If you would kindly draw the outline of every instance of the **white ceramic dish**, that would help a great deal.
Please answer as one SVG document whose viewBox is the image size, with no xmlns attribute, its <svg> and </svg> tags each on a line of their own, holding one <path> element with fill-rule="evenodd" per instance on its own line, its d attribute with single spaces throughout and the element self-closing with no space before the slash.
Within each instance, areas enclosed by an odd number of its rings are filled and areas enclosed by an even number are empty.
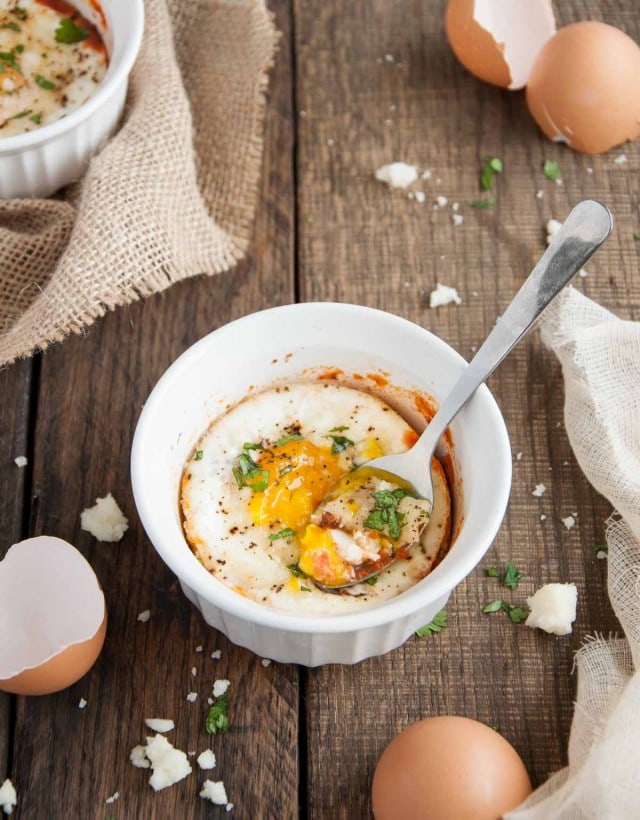
<svg viewBox="0 0 640 820">
<path fill-rule="evenodd" d="M 90 159 L 106 142 L 116 128 L 124 106 L 129 76 L 141 44 L 144 24 L 143 0 L 100 0 L 100 7 L 104 13 L 105 26 L 95 8 L 96 3 L 72 0 L 72 4 L 99 28 L 110 55 L 108 70 L 102 84 L 84 104 L 60 120 L 28 132 L 0 139 L 0 198 L 45 197 L 82 176 Z"/>
<path fill-rule="evenodd" d="M 181 355 L 160 379 L 143 408 L 134 437 L 131 466 L 134 497 L 143 526 L 158 553 L 177 576 L 187 597 L 200 609 L 206 621 L 234 642 L 266 658 L 312 666 L 329 663 L 351 663 L 395 649 L 445 605 L 451 591 L 480 561 L 494 539 L 506 509 L 511 483 L 511 456 L 509 440 L 500 411 L 486 386 L 482 386 L 451 426 L 458 470 L 455 484 L 457 537 L 449 553 L 430 575 L 402 595 L 362 612 L 338 616 L 302 617 L 275 610 L 242 597 L 211 576 L 190 551 L 183 535 L 178 506 L 179 480 L 186 460 L 200 435 L 223 410 L 252 391 L 279 381 L 314 377 L 339 368 L 338 378 L 367 374 L 361 385 L 388 381 L 395 389 L 383 386 L 380 392 L 398 407 L 416 424 L 415 406 L 410 398 L 415 390 L 442 398 L 466 363 L 453 349 L 429 332 L 401 318 L 369 308 L 334 303 L 307 303 L 275 308 L 244 317 L 209 334 Z"/>
</svg>

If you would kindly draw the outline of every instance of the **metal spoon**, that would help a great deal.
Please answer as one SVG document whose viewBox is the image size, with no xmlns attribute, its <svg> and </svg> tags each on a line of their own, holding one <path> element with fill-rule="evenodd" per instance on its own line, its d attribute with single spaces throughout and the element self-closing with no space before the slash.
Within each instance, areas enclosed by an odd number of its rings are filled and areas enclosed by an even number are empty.
<svg viewBox="0 0 640 820">
<path fill-rule="evenodd" d="M 413 447 L 405 453 L 377 458 L 362 466 L 368 471 L 373 470 L 383 478 L 404 487 L 409 485 L 418 497 L 429 501 L 432 508 L 434 495 L 430 464 L 441 437 L 451 422 L 475 392 L 530 329 L 539 316 L 559 292 L 583 266 L 607 238 L 612 230 L 613 221 L 610 211 L 598 201 L 587 200 L 580 203 L 573 209 L 524 283 L 442 403 L 439 409 Z M 331 586 L 315 582 L 320 587 L 328 591 L 338 591 L 375 575 L 397 559 L 392 555 L 383 568 L 378 561 L 368 574 L 362 566 L 358 568 L 356 580 Z"/>
</svg>

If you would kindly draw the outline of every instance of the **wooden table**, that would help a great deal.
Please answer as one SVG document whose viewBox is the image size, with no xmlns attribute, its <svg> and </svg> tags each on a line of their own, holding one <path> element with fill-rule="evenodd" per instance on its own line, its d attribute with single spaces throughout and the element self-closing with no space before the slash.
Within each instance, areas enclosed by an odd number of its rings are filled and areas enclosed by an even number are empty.
<svg viewBox="0 0 640 820">
<path fill-rule="evenodd" d="M 208 740 L 202 729 L 207 691 L 217 677 L 231 680 L 231 730 L 211 740 L 219 763 L 213 774 L 224 779 L 236 818 L 369 818 L 370 786 L 375 762 L 390 739 L 405 726 L 428 715 L 463 714 L 493 725 L 519 750 L 536 785 L 565 764 L 575 682 L 571 657 L 586 635 L 618 628 L 606 595 L 606 561 L 598 560 L 592 547 L 601 542 L 610 507 L 587 483 L 573 457 L 563 426 L 563 386 L 560 367 L 535 334 L 506 360 L 489 384 L 506 418 L 515 458 L 510 508 L 486 562 L 502 567 L 510 559 L 527 574 L 511 598 L 520 603 L 545 581 L 575 581 L 580 593 L 574 633 L 561 639 L 480 611 L 503 590 L 478 567 L 454 592 L 448 605 L 449 627 L 436 637 L 412 638 L 399 650 L 352 667 L 301 668 L 262 662 L 205 625 L 146 539 L 136 515 L 129 480 L 129 448 L 140 408 L 160 374 L 191 343 L 229 320 L 262 308 L 296 301 L 337 300 L 384 308 L 428 328 L 469 358 L 545 246 L 545 221 L 564 217 L 573 203 L 589 195 L 610 204 L 617 220 L 616 232 L 575 286 L 623 317 L 640 319 L 638 263 L 638 143 L 599 157 L 580 156 L 543 138 L 528 115 L 522 94 L 498 90 L 476 81 L 455 62 L 443 34 L 443 1 L 287 2 L 272 3 L 283 36 L 270 84 L 260 198 L 250 254 L 235 270 L 213 278 L 198 277 L 143 302 L 110 314 L 83 335 L 0 372 L 0 555 L 21 538 L 44 532 L 66 538 L 87 556 L 104 587 L 110 615 L 106 648 L 90 673 L 72 688 L 50 697 L 0 697 L 0 782 L 9 775 L 19 791 L 17 818 L 167 818 L 224 816 L 224 810 L 198 798 L 199 775 L 155 795 L 146 775 L 128 762 L 129 750 L 144 739 L 144 717 L 174 717 L 173 740 L 180 749 L 201 751 Z M 606 19 L 640 40 L 640 17 L 634 0 L 566 0 L 557 8 L 560 23 L 589 18 Z M 79 512 L 111 490 L 131 523 L 120 544 L 98 543 L 79 527 Z M 375 181 L 374 169 L 394 159 L 432 170 L 422 204 Z M 466 203 L 479 197 L 478 171 L 487 154 L 502 157 L 506 170 L 495 182 L 497 205 L 476 211 Z M 430 310 L 428 296 L 438 281 L 459 289 L 462 305 Z M 560 162 L 563 184 L 557 186 L 541 173 L 545 158 Z M 451 203 L 460 202 L 463 225 L 453 226 Z M 29 468 L 17 469 L 13 457 L 28 454 Z M 568 531 L 560 520 L 572 513 L 578 522 Z M 201 695 L 195 705 L 184 698 L 194 688 Z M 531 494 L 538 482 L 547 486 L 542 498 Z M 148 608 L 152 618 L 144 625 L 136 615 Z M 437 196 L 448 197 L 446 207 L 433 207 Z M 624 150 L 628 163 L 613 162 Z M 104 803 L 117 790 L 117 803 Z"/>
</svg>

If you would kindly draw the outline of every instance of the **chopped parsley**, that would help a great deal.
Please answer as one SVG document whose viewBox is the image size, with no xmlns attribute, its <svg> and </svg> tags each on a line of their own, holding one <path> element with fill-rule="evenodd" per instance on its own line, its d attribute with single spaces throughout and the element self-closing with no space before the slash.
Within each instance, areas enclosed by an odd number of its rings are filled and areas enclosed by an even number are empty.
<svg viewBox="0 0 640 820">
<path fill-rule="evenodd" d="M 303 585 L 300 585 L 300 590 L 306 592 L 311 592 L 311 590 L 310 588 Z"/>
<path fill-rule="evenodd" d="M 20 119 L 25 117 L 31 114 L 31 109 L 27 110 L 24 110 L 8 118 L 9 120 Z"/>
<path fill-rule="evenodd" d="M 549 160 L 545 160 L 543 167 L 544 176 L 553 181 L 560 179 L 561 175 L 561 171 L 559 165 L 556 161 Z"/>
<path fill-rule="evenodd" d="M 246 452 L 250 451 L 255 450 L 265 451 L 265 447 L 260 443 L 255 443 L 247 442 L 243 444 L 243 450 Z"/>
<path fill-rule="evenodd" d="M 446 610 L 440 610 L 429 623 L 417 630 L 415 634 L 420 637 L 423 637 L 440 632 L 448 625 L 448 614 Z"/>
<path fill-rule="evenodd" d="M 373 586 L 378 583 L 379 577 L 375 575 L 364 580 L 363 583 Z"/>
<path fill-rule="evenodd" d="M 492 207 L 496 202 L 496 197 L 490 197 L 488 198 L 482 199 L 469 202 L 470 206 L 477 209 L 486 209 Z"/>
<path fill-rule="evenodd" d="M 281 539 L 290 537 L 294 535 L 294 530 L 290 528 L 286 528 L 276 533 L 269 534 L 269 540 L 273 541 Z"/>
<path fill-rule="evenodd" d="M 228 712 L 228 696 L 225 694 L 216 699 L 215 703 L 211 706 L 207 714 L 205 722 L 205 729 L 210 734 L 223 733 L 227 731 L 229 727 Z"/>
<path fill-rule="evenodd" d="M 517 606 L 513 606 L 501 599 L 498 599 L 488 604 L 483 608 L 482 613 L 489 614 L 504 610 L 508 615 L 511 621 L 515 623 L 519 623 L 523 621 L 527 618 L 527 615 L 521 607 Z"/>
<path fill-rule="evenodd" d="M 286 444 L 291 441 L 304 439 L 300 433 L 294 432 L 296 433 L 291 433 L 284 436 L 279 439 L 275 442 L 275 446 L 278 447 L 284 446 Z"/>
<path fill-rule="evenodd" d="M 306 574 L 301 570 L 297 564 L 289 564 L 288 568 L 292 575 L 299 578 L 303 577 L 306 578 Z"/>
<path fill-rule="evenodd" d="M 392 491 L 382 490 L 372 493 L 372 497 L 375 501 L 375 506 L 364 522 L 365 527 L 382 532 L 387 531 L 390 537 L 394 540 L 398 539 L 405 522 L 405 516 L 396 510 L 401 499 L 409 495 L 407 491 L 399 487 Z"/>
<path fill-rule="evenodd" d="M 335 455 L 340 453 L 347 449 L 350 446 L 354 446 L 354 442 L 347 438 L 343 436 L 339 435 L 329 435 L 327 437 L 332 439 L 333 443 L 332 442 L 331 452 Z"/>
<path fill-rule="evenodd" d="M 39 113 L 34 114 L 29 117 L 29 119 L 37 125 L 40 125 L 41 123 L 42 118 L 43 114 L 42 112 L 37 112 Z"/>
<path fill-rule="evenodd" d="M 12 21 L 11 22 L 5 23 L 1 25 L 0 24 L 0 29 L 8 29 L 16 32 L 20 32 L 21 30 L 20 26 L 16 22 Z"/>
<path fill-rule="evenodd" d="M 637 241 L 640 241 L 640 232 L 638 233 L 633 233 L 633 239 Z"/>
<path fill-rule="evenodd" d="M 489 566 L 484 568 L 485 575 L 488 577 L 499 577 L 499 573 L 496 567 L 492 566 Z"/>
<path fill-rule="evenodd" d="M 18 64 L 16 55 L 21 53 L 25 47 L 21 45 L 17 45 L 15 48 L 8 52 L 0 52 L 0 61 L 4 62 L 7 66 L 18 73 L 22 74 L 22 71 L 19 64 Z"/>
<path fill-rule="evenodd" d="M 502 599 L 498 599 L 486 605 L 482 610 L 484 614 L 489 614 L 497 612 L 501 610 L 503 603 Z"/>
<path fill-rule="evenodd" d="M 269 474 L 268 470 L 262 469 L 253 460 L 247 452 L 244 452 L 238 456 L 237 465 L 233 467 L 232 472 L 235 479 L 240 488 L 247 486 L 256 492 L 262 492 L 267 488 L 269 479 Z"/>
<path fill-rule="evenodd" d="M 608 546 L 605 542 L 605 544 L 597 544 L 592 546 L 593 551 L 597 554 L 601 552 L 608 553 Z"/>
<path fill-rule="evenodd" d="M 35 80 L 36 84 L 45 90 L 52 90 L 56 89 L 56 85 L 50 81 L 38 74 L 35 74 Z"/>
<path fill-rule="evenodd" d="M 332 433 L 338 433 L 343 432 L 349 429 L 349 427 L 347 426 L 340 426 L 332 428 L 329 432 Z"/>
<path fill-rule="evenodd" d="M 54 34 L 56 42 L 66 44 L 74 44 L 82 41 L 88 38 L 91 33 L 89 29 L 79 25 L 71 18 L 63 18 L 56 28 Z"/>
<path fill-rule="evenodd" d="M 524 575 L 524 572 L 517 569 L 513 563 L 510 560 L 507 565 L 506 570 L 502 579 L 502 582 L 504 586 L 514 590 L 517 588 L 519 582 Z"/>
<path fill-rule="evenodd" d="M 503 165 L 502 160 L 495 156 L 491 156 L 486 158 L 481 169 L 480 186 L 483 191 L 488 191 L 491 189 L 493 178 L 495 174 L 502 173 L 503 169 Z"/>
<path fill-rule="evenodd" d="M 199 461 L 203 459 L 204 454 L 202 449 L 196 451 L 194 458 L 195 461 Z"/>
</svg>

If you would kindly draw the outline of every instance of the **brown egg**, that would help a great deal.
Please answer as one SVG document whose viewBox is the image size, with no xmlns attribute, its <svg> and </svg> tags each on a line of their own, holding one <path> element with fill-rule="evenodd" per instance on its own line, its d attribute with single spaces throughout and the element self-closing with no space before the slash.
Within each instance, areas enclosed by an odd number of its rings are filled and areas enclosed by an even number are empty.
<svg viewBox="0 0 640 820">
<path fill-rule="evenodd" d="M 601 22 L 586 21 L 570 25 L 562 29 L 543 46 L 534 63 L 526 93 L 529 110 L 544 133 L 552 140 L 566 143 L 575 150 L 588 153 L 601 153 L 627 140 L 634 139 L 640 135 L 640 47 L 622 31 Z"/>
<path fill-rule="evenodd" d="M 13 545 L 0 563 L 0 623 L 4 626 L 0 632 L 0 690 L 23 695 L 41 695 L 61 690 L 80 679 L 95 662 L 104 644 L 107 620 L 104 596 L 95 573 L 80 552 L 63 540 L 48 536 L 38 536 Z"/>
<path fill-rule="evenodd" d="M 405 729 L 387 746 L 376 767 L 372 788 L 372 805 L 375 820 L 495 820 L 521 803 L 532 791 L 530 780 L 520 757 L 511 745 L 498 732 L 484 724 L 464 717 L 442 716 L 423 720 Z"/>
<path fill-rule="evenodd" d="M 541 47 L 555 31 L 555 21 L 551 0 L 530 0 L 526 3 L 515 3 L 511 0 L 449 0 L 446 11 L 445 24 L 446 33 L 451 47 L 459 61 L 473 74 L 484 81 L 504 88 L 519 89 L 526 84 L 532 64 Z"/>
</svg>

